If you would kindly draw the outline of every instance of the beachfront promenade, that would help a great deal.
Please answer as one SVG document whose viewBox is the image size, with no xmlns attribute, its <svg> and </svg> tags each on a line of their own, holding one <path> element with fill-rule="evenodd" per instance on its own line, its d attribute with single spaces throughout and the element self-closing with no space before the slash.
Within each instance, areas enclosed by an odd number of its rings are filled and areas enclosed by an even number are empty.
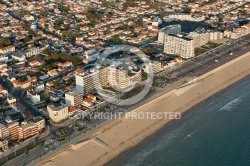
<svg viewBox="0 0 250 166">
<path fill-rule="evenodd" d="M 80 144 L 72 148 L 69 148 L 63 152 L 56 156 L 54 156 L 48 161 L 41 162 L 44 165 L 54 165 L 52 166 L 61 165 L 102 165 L 106 162 L 119 154 L 123 151 L 135 145 L 148 136 L 152 134 L 171 120 L 167 119 L 139 119 L 127 118 L 113 121 L 109 124 L 100 129 L 94 134 L 97 139 L 102 141 L 97 141 L 90 135 L 91 139 Z M 184 112 L 196 104 L 248 75 L 250 72 L 250 66 L 248 62 L 250 61 L 250 53 L 247 53 L 223 65 L 218 68 L 211 71 L 208 74 L 202 75 L 197 79 L 201 82 L 187 89 L 178 96 L 173 91 L 163 97 L 156 98 L 155 100 L 144 105 L 136 110 L 142 112 Z M 180 80 L 180 83 L 188 78 L 184 78 Z M 104 142 L 106 146 L 102 146 Z"/>
</svg>

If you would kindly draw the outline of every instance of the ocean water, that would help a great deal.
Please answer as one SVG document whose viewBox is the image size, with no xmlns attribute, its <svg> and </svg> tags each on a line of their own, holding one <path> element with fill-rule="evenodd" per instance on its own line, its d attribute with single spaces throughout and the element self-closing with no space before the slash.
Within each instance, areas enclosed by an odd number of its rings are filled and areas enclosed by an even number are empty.
<svg viewBox="0 0 250 166">
<path fill-rule="evenodd" d="M 197 106 L 179 120 L 170 124 L 154 135 L 144 141 L 136 147 L 127 151 L 113 161 L 112 161 L 106 165 L 139 166 L 250 166 L 250 78 L 245 78 L 245 79 L 230 87 Z"/>
</svg>

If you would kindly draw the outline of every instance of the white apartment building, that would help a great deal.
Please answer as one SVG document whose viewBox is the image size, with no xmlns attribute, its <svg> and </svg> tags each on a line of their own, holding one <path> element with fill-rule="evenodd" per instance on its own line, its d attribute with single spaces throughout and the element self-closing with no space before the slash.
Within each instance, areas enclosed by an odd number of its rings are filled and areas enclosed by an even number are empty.
<svg viewBox="0 0 250 166">
<path fill-rule="evenodd" d="M 31 88 L 27 90 L 27 97 L 34 103 L 40 102 L 41 100 L 40 99 L 40 95 L 39 94 L 35 92 L 33 88 Z"/>
<path fill-rule="evenodd" d="M 193 39 L 194 44 L 194 48 L 196 48 L 204 45 L 208 43 L 210 39 L 210 34 L 207 32 L 203 33 L 191 32 L 185 37 L 192 39 Z"/>
<path fill-rule="evenodd" d="M 34 123 L 37 127 L 38 131 L 40 131 L 46 127 L 45 120 L 43 117 L 39 116 L 35 117 L 33 117 L 30 121 Z"/>
<path fill-rule="evenodd" d="M 162 65 L 160 61 L 152 61 L 152 63 L 153 73 L 157 73 L 163 70 L 163 69 Z"/>
<path fill-rule="evenodd" d="M 221 32 L 215 31 L 211 31 L 210 33 L 209 31 L 210 37 L 210 41 L 212 41 L 219 40 L 224 38 L 224 34 Z"/>
<path fill-rule="evenodd" d="M 180 35 L 168 34 L 170 35 L 166 36 L 164 46 L 164 52 L 168 54 L 172 54 L 176 55 L 181 56 L 181 57 L 186 59 L 191 58 L 195 56 L 194 48 L 194 40 L 186 37 L 182 35 L 178 34 Z"/>
<path fill-rule="evenodd" d="M 229 30 L 224 31 L 224 36 L 228 38 L 235 39 L 237 39 L 250 33 L 250 23 L 247 24 L 242 26 L 238 28 L 236 28 L 232 31 L 227 31 Z"/>
<path fill-rule="evenodd" d="M 181 33 L 181 25 L 177 24 L 175 25 L 171 25 L 166 27 L 162 29 L 158 32 L 158 43 L 160 44 L 164 44 L 165 36 L 169 34 L 177 34 Z"/>
<path fill-rule="evenodd" d="M 82 94 L 87 94 L 91 92 L 92 90 L 96 89 L 97 84 L 95 84 L 95 80 L 96 82 L 99 78 L 99 71 L 97 71 L 93 69 L 88 72 L 90 73 L 84 72 L 75 76 L 76 80 L 76 90 Z"/>
<path fill-rule="evenodd" d="M 9 130 L 5 125 L 0 123 L 0 138 L 7 139 L 5 138 L 9 138 L 10 135 Z"/>
<path fill-rule="evenodd" d="M 50 118 L 53 122 L 59 122 L 67 118 L 68 116 L 68 107 L 65 105 L 56 106 L 52 105 L 48 105 L 47 108 L 48 113 Z"/>
<path fill-rule="evenodd" d="M 165 17 L 164 18 L 163 20 L 167 22 L 180 20 L 184 20 L 191 21 L 200 22 L 205 20 L 205 17 L 203 16 L 193 16 L 189 14 L 182 13 L 179 13 L 175 14 L 171 14 Z"/>
<path fill-rule="evenodd" d="M 91 92 L 92 90 L 100 88 L 100 86 L 105 87 L 112 87 L 117 89 L 118 90 L 123 90 L 128 88 L 135 84 L 140 83 L 142 78 L 142 74 L 140 69 L 139 68 L 135 68 L 125 69 L 124 67 L 120 66 L 116 67 L 115 65 L 109 65 L 111 66 L 104 67 L 97 71 L 93 70 L 89 73 L 85 73 L 78 75 L 76 75 L 76 90 L 83 94 L 87 94 Z M 97 80 L 98 81 L 100 82 L 98 84 Z"/>
<path fill-rule="evenodd" d="M 74 91 L 70 91 L 66 93 L 65 92 L 65 97 L 66 105 L 69 106 L 78 106 L 82 104 L 83 99 L 83 95 L 79 92 L 75 90 Z"/>
</svg>

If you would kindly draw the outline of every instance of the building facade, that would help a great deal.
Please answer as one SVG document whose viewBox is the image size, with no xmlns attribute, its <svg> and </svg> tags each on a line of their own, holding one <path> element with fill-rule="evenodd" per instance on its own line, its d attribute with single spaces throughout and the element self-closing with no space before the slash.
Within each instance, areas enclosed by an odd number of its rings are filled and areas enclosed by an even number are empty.
<svg viewBox="0 0 250 166">
<path fill-rule="evenodd" d="M 181 56 L 181 57 L 186 59 L 191 58 L 195 56 L 194 48 L 194 40 L 183 36 L 184 35 L 180 35 L 168 34 L 170 35 L 166 36 L 164 46 L 164 52 L 168 54 L 172 54 L 176 55 Z"/>
<path fill-rule="evenodd" d="M 79 92 L 75 90 L 74 91 L 70 91 L 66 93 L 65 92 L 65 97 L 66 105 L 69 106 L 78 106 L 82 104 L 83 99 L 83 95 Z"/>
<path fill-rule="evenodd" d="M 175 25 L 171 25 L 166 27 L 162 29 L 158 32 L 158 43 L 160 44 L 164 44 L 165 38 L 168 34 L 177 34 L 181 33 L 181 25 L 177 24 Z"/>
<path fill-rule="evenodd" d="M 48 105 L 47 108 L 48 113 L 50 118 L 53 122 L 59 122 L 67 118 L 68 118 L 68 107 L 64 105 L 56 106 L 52 105 Z"/>
</svg>

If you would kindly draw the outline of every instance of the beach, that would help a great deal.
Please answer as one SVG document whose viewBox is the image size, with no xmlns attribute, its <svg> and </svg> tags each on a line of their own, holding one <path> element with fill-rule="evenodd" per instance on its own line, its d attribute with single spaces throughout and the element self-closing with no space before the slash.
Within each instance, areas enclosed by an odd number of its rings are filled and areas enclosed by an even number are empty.
<svg viewBox="0 0 250 166">
<path fill-rule="evenodd" d="M 70 165 L 75 166 L 82 165 L 102 165 L 114 158 L 126 150 L 136 145 L 149 136 L 153 134 L 162 127 L 172 120 L 168 118 L 150 118 L 152 119 L 144 118 L 140 119 L 127 116 L 126 118 L 114 120 L 106 126 L 100 129 L 95 133 L 90 135 L 89 140 L 77 145 L 73 145 L 62 152 L 40 163 L 39 165 L 57 166 Z M 137 112 L 146 112 L 144 113 L 152 112 L 156 113 L 163 112 L 161 113 L 174 112 L 183 113 L 212 95 L 240 80 L 250 74 L 250 67 L 249 63 L 250 59 L 250 53 L 247 53 L 199 77 L 197 83 L 189 85 L 179 89 L 174 90 L 163 96 L 158 98 L 139 108 L 132 111 Z"/>
</svg>

